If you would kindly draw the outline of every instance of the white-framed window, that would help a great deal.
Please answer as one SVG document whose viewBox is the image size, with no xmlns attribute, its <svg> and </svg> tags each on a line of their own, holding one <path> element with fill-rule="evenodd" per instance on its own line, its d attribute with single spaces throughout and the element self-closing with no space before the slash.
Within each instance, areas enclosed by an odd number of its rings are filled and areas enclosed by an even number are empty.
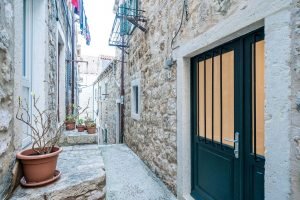
<svg viewBox="0 0 300 200">
<path fill-rule="evenodd" d="M 140 79 L 136 79 L 131 82 L 131 117 L 136 120 L 138 120 L 140 119 L 141 107 L 141 94 Z"/>
<path fill-rule="evenodd" d="M 24 2 L 23 19 L 23 57 L 22 78 L 22 98 L 27 104 L 29 108 L 30 116 L 32 113 L 31 98 L 30 94 L 32 89 L 31 86 L 32 79 L 31 75 L 32 65 L 32 32 L 33 26 L 32 22 L 33 18 L 33 4 L 32 0 L 25 0 L 27 1 L 22 1 Z M 25 124 L 23 124 L 23 128 L 24 132 L 22 136 L 22 146 L 23 148 L 27 146 L 31 143 L 31 136 L 30 138 L 31 131 L 29 127 Z"/>
</svg>

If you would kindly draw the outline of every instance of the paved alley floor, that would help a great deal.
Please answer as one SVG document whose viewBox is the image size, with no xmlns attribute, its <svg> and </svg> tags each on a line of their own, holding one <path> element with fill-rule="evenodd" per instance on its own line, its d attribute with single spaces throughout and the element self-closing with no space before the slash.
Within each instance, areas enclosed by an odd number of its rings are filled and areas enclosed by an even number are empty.
<svg viewBox="0 0 300 200">
<path fill-rule="evenodd" d="M 127 146 L 122 144 L 116 145 L 106 145 L 101 146 L 106 172 L 106 187 L 107 193 L 106 199 L 109 200 L 176 200 L 175 196 L 170 192 L 160 179 L 157 178 L 150 170 Z"/>
</svg>

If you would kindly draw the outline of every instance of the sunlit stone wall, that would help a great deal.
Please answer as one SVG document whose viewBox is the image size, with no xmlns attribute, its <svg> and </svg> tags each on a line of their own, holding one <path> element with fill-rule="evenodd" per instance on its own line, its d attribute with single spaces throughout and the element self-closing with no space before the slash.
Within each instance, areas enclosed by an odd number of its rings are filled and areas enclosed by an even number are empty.
<svg viewBox="0 0 300 200">
<path fill-rule="evenodd" d="M 130 47 L 128 50 L 127 63 L 125 67 L 125 99 L 126 109 L 125 113 L 126 117 L 125 122 L 125 140 L 129 147 L 137 153 L 141 158 L 163 181 L 175 194 L 176 190 L 177 162 L 176 125 L 177 127 L 176 111 L 176 102 L 177 98 L 176 89 L 176 63 L 169 69 L 165 69 L 165 60 L 172 55 L 171 44 L 172 39 L 180 24 L 182 12 L 183 1 L 162 1 L 144 0 L 140 2 L 140 9 L 145 10 L 145 15 L 148 20 L 147 23 L 148 32 L 144 33 L 136 28 L 130 41 Z M 217 23 L 225 19 L 238 9 L 242 10 L 247 5 L 247 1 L 241 0 L 208 0 L 202 1 L 188 0 L 188 15 L 184 14 L 182 25 L 177 37 L 174 40 L 174 48 L 199 35 Z M 141 84 L 141 106 L 142 112 L 139 120 L 136 120 L 131 117 L 131 81 L 139 77 Z"/>
</svg>

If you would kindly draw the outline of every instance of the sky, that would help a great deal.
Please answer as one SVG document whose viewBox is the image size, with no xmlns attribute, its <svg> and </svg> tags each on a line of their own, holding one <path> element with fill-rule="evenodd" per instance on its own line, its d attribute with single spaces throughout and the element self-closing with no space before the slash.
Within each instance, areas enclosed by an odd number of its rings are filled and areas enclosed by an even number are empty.
<svg viewBox="0 0 300 200">
<path fill-rule="evenodd" d="M 88 20 L 89 27 L 91 36 L 91 42 L 90 46 L 87 46 L 83 36 L 79 36 L 79 40 L 81 47 L 82 55 L 97 56 L 102 55 L 106 55 L 115 56 L 115 47 L 110 47 L 108 44 L 109 37 L 112 27 L 115 15 L 113 11 L 114 0 L 84 0 L 84 6 Z"/>
</svg>

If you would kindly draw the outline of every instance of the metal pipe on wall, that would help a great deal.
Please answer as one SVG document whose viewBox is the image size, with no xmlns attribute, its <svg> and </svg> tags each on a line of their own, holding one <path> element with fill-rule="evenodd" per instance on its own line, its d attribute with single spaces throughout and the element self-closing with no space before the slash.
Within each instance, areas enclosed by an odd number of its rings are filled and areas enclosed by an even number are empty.
<svg viewBox="0 0 300 200">
<path fill-rule="evenodd" d="M 73 61 L 71 65 L 72 67 L 72 73 L 71 78 L 72 76 L 71 87 L 71 98 L 72 110 L 72 114 L 74 114 L 74 106 L 73 106 L 75 102 L 75 64 Z M 75 55 L 74 57 L 75 51 L 75 29 L 74 10 L 72 13 L 72 60 L 75 60 Z"/>
<path fill-rule="evenodd" d="M 121 123 L 120 130 L 120 143 L 123 143 L 124 137 L 124 122 L 125 108 L 124 95 L 125 97 L 124 84 L 124 70 L 125 60 L 124 37 L 126 36 L 122 35 L 122 48 L 121 69 L 121 83 L 120 94 L 121 100 L 120 104 L 121 108 L 120 125 Z"/>
</svg>

